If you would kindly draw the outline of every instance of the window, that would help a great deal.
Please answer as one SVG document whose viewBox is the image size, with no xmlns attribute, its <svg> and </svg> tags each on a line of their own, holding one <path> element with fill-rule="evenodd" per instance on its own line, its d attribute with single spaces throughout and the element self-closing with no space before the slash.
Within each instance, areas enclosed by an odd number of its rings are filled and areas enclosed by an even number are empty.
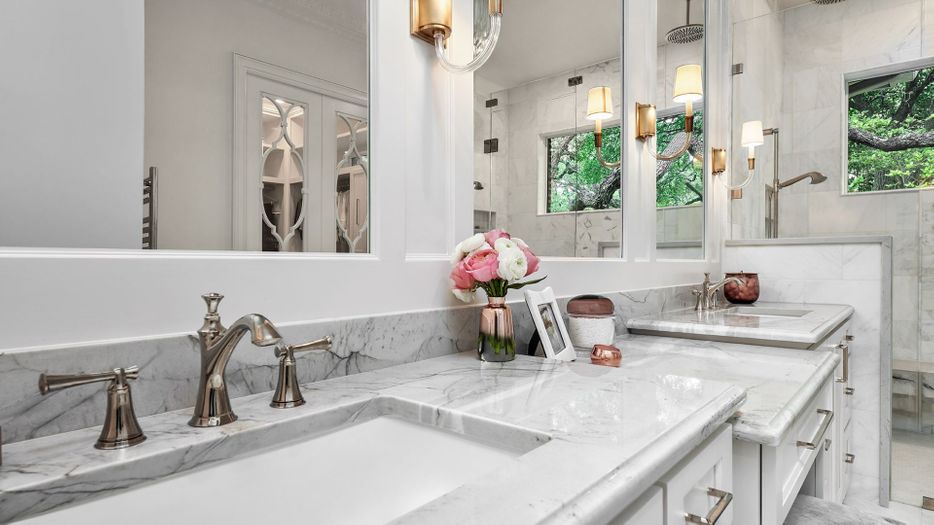
<svg viewBox="0 0 934 525">
<path fill-rule="evenodd" d="M 934 186 L 934 66 L 853 81 L 848 84 L 848 163 L 847 192 L 865 192 L 920 188 Z"/>
<path fill-rule="evenodd" d="M 671 161 L 658 160 L 656 166 L 656 207 L 661 208 L 698 204 L 703 201 L 704 188 L 703 163 L 702 158 L 704 150 L 703 133 L 704 128 L 703 111 L 697 110 L 694 119 L 694 132 L 692 136 L 692 144 L 686 153 Z M 683 113 L 664 116 L 658 116 L 656 124 L 656 140 L 657 148 L 660 153 L 665 153 L 672 141 L 677 141 L 671 149 L 675 151 L 681 146 L 684 135 L 685 118 Z"/>
<path fill-rule="evenodd" d="M 597 158 L 593 131 L 586 131 L 547 138 L 547 213 L 569 212 L 593 209 L 620 209 L 620 168 L 609 169 L 602 166 Z M 620 159 L 620 126 L 603 128 L 603 156 L 609 163 Z"/>
</svg>

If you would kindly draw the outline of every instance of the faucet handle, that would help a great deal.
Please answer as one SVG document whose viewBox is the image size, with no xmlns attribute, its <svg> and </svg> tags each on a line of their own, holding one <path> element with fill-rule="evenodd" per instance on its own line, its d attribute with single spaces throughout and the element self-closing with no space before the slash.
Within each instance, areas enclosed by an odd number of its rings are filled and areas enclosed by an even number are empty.
<svg viewBox="0 0 934 525">
<path fill-rule="evenodd" d="M 279 365 L 278 383 L 270 406 L 274 408 L 290 408 L 303 405 L 305 401 L 301 393 L 297 377 L 294 352 L 317 350 L 330 350 L 333 340 L 331 335 L 326 337 L 305 343 L 294 345 L 276 345 L 275 355 L 280 358 Z"/>
<path fill-rule="evenodd" d="M 40 393 L 44 395 L 54 391 L 94 383 L 108 381 L 107 394 L 107 411 L 104 424 L 100 435 L 94 446 L 99 449 L 116 449 L 128 447 L 140 443 L 146 439 L 140 427 L 135 414 L 128 380 L 139 378 L 139 366 L 116 368 L 108 372 L 81 374 L 40 374 L 38 385 Z"/>
</svg>

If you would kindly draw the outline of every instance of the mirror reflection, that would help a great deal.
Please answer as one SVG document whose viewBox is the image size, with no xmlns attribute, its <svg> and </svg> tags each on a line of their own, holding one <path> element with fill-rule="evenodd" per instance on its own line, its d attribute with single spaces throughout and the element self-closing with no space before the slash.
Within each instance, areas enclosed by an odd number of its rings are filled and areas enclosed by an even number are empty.
<svg viewBox="0 0 934 525">
<path fill-rule="evenodd" d="M 142 127 L 140 150 L 119 152 L 95 151 L 93 156 L 69 158 L 55 148 L 45 150 L 54 161 L 38 163 L 29 158 L 31 136 L 22 133 L 14 150 L 24 153 L 8 163 L 4 187 L 18 195 L 15 204 L 0 208 L 0 246 L 297 252 L 367 253 L 371 229 L 369 205 L 367 0 L 317 0 L 306 2 L 283 0 L 145 0 L 145 16 L 133 30 L 143 34 L 144 80 L 137 93 L 138 105 L 98 108 L 98 118 L 89 118 L 87 108 L 71 103 L 55 106 L 59 119 L 66 127 L 81 121 L 83 133 L 95 133 L 95 126 L 124 126 L 129 134 Z M 69 90 L 77 93 L 91 89 L 77 76 Z M 111 155 L 122 162 L 96 161 L 94 157 Z M 85 61 L 106 60 L 89 53 Z"/>
</svg>

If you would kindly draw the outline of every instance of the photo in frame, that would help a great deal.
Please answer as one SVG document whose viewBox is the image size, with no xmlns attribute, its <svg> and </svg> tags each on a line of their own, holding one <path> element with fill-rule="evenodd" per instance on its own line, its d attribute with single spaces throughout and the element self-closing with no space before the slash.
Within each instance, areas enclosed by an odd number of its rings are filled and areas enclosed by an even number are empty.
<svg viewBox="0 0 934 525">
<path fill-rule="evenodd" d="M 551 286 L 539 291 L 525 290 L 524 295 L 541 342 L 546 357 L 566 361 L 572 361 L 576 359 L 576 354 Z"/>
</svg>

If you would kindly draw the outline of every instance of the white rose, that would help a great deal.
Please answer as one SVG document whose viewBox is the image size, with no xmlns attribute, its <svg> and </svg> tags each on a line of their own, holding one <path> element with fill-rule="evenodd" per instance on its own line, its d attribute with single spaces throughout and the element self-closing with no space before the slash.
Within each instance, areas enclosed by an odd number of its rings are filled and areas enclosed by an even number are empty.
<svg viewBox="0 0 934 525">
<path fill-rule="evenodd" d="M 512 240 L 518 247 L 523 248 L 528 248 L 528 245 L 523 240 L 519 238 L 513 237 Z"/>
<path fill-rule="evenodd" d="M 476 294 L 474 290 L 451 289 L 456 298 L 465 303 L 470 303 L 474 302 Z"/>
<path fill-rule="evenodd" d="M 528 267 L 528 262 L 526 257 L 522 251 L 516 249 L 500 252 L 498 256 L 499 263 L 498 268 L 498 272 L 500 277 L 510 282 L 516 281 L 522 278 L 526 275 Z"/>
<path fill-rule="evenodd" d="M 463 242 L 456 245 L 453 251 L 451 259 L 452 264 L 456 264 L 460 262 L 464 258 L 466 254 L 463 250 Z"/>
<path fill-rule="evenodd" d="M 494 247 L 497 252 L 502 253 L 508 251 L 514 250 L 518 250 L 517 244 L 511 240 L 506 238 L 500 238 L 495 241 Z"/>
<path fill-rule="evenodd" d="M 465 253 L 469 253 L 474 251 L 482 247 L 485 243 L 485 236 L 479 233 L 474 235 L 463 241 L 460 245 L 462 249 Z"/>
</svg>

